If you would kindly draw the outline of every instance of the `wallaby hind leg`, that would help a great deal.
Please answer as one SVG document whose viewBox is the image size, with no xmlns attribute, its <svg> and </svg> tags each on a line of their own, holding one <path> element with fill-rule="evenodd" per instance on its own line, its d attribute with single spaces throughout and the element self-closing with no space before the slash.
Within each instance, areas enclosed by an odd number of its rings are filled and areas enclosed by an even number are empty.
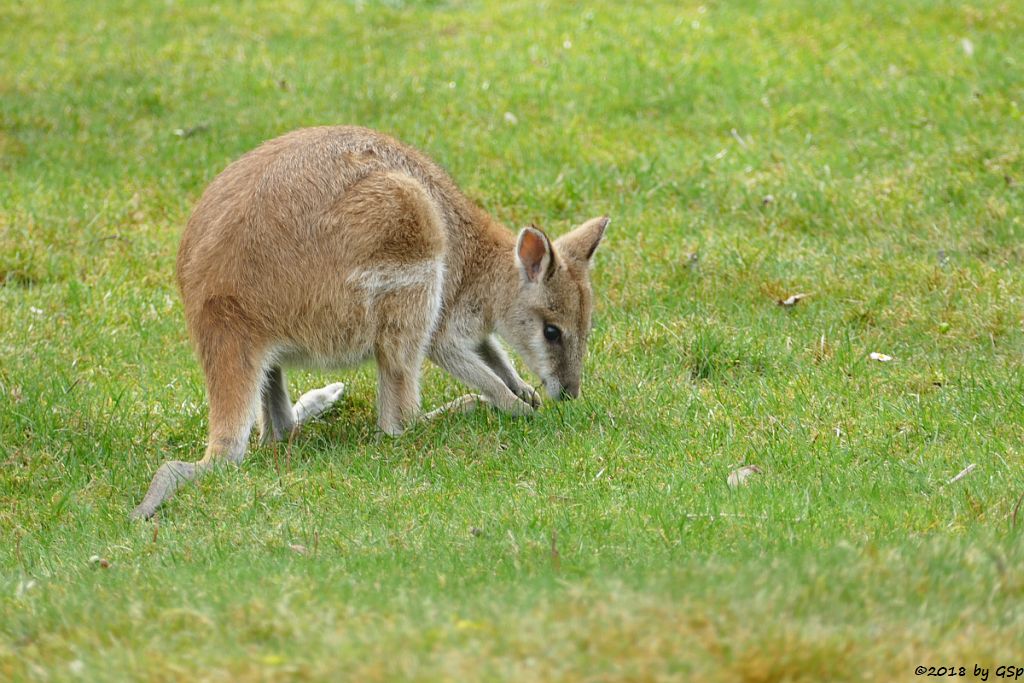
<svg viewBox="0 0 1024 683">
<path fill-rule="evenodd" d="M 275 365 L 267 372 L 267 379 L 263 389 L 260 443 L 264 445 L 276 441 L 287 439 L 296 428 L 325 412 L 329 408 L 341 397 L 344 389 L 344 383 L 335 383 L 303 394 L 295 405 L 291 404 L 283 371 L 280 366 Z"/>
<path fill-rule="evenodd" d="M 206 337 L 207 347 L 198 349 L 206 377 L 209 411 L 209 426 L 208 445 L 203 459 L 197 462 L 169 461 L 158 469 L 143 500 L 131 514 L 132 518 L 150 518 L 163 503 L 182 485 L 197 478 L 214 466 L 225 462 L 240 463 L 244 457 L 250 432 L 255 420 L 264 374 L 262 354 L 255 354 L 244 341 L 221 334 L 213 334 Z"/>
</svg>

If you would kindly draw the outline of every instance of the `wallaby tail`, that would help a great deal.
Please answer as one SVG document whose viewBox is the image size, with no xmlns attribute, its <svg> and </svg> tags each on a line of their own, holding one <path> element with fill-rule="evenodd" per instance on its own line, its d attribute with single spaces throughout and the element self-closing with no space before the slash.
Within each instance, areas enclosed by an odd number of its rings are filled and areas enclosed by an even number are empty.
<svg viewBox="0 0 1024 683">
<path fill-rule="evenodd" d="M 133 519 L 150 519 L 164 502 L 169 499 L 180 486 L 196 479 L 212 467 L 215 463 L 211 461 L 192 462 L 170 461 L 165 463 L 156 471 L 145 497 L 129 516 Z"/>
</svg>

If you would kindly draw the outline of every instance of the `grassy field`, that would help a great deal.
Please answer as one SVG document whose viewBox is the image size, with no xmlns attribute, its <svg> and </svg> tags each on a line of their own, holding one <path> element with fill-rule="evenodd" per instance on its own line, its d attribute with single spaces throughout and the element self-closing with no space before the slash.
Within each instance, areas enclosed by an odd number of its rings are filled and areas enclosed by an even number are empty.
<svg viewBox="0 0 1024 683">
<path fill-rule="evenodd" d="M 972 667 L 1024 666 L 1024 465 L 1024 14 L 1014 2 L 932 0 L 594 3 L 589 9 L 567 2 L 74 2 L 6 0 L 0 11 L 0 680 L 450 680 L 913 681 L 915 667 Z M 291 128 L 324 123 L 357 123 L 390 132 L 438 159 L 469 194 L 512 228 L 534 221 L 557 235 L 591 215 L 614 217 L 594 275 L 598 309 L 581 400 L 545 407 L 530 421 L 482 413 L 421 425 L 394 442 L 374 433 L 374 371 L 290 374 L 293 395 L 339 378 L 350 385 L 338 408 L 303 433 L 290 450 L 253 447 L 245 463 L 182 491 L 151 524 L 127 521 L 158 463 L 199 457 L 206 437 L 203 381 L 187 340 L 172 271 L 180 230 L 204 186 L 234 157 Z M 455 381 L 428 366 L 422 391 L 428 408 L 465 393 Z M 748 463 L 764 471 L 743 488 L 727 486 L 729 471 Z M 793 308 L 776 302 L 797 292 L 809 295 Z"/>
</svg>

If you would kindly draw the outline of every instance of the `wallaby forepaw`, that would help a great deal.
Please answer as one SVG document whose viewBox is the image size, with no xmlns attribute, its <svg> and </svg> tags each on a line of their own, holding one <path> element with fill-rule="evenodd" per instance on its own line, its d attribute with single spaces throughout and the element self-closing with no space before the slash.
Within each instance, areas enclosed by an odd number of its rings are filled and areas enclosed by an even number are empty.
<svg viewBox="0 0 1024 683">
<path fill-rule="evenodd" d="M 533 405 L 527 399 L 517 396 L 501 403 L 494 403 L 502 412 L 519 417 L 525 417 L 533 415 L 535 412 Z"/>
<path fill-rule="evenodd" d="M 538 392 L 534 388 L 524 384 L 524 385 L 515 392 L 517 397 L 534 409 L 540 408 L 541 403 L 541 398 Z"/>
</svg>

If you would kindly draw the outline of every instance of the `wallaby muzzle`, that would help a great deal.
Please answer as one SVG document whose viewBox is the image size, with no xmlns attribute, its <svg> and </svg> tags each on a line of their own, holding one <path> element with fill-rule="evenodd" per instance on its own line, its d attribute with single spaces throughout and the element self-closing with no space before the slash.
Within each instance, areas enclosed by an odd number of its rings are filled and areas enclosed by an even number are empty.
<svg viewBox="0 0 1024 683">
<path fill-rule="evenodd" d="M 569 400 L 578 398 L 580 393 L 580 388 L 578 383 L 563 386 L 557 397 L 558 400 Z"/>
</svg>

